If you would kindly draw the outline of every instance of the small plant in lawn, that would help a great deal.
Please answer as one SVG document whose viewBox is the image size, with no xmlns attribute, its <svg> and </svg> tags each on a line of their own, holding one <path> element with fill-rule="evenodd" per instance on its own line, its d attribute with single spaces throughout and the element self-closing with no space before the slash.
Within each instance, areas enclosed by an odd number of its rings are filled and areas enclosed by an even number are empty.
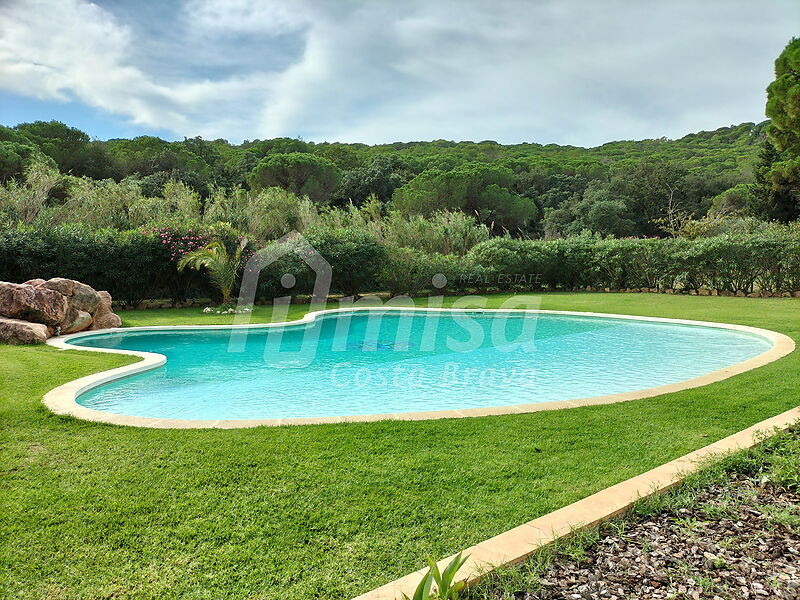
<svg viewBox="0 0 800 600">
<path fill-rule="evenodd" d="M 223 304 L 217 307 L 207 307 L 203 309 L 203 313 L 208 314 L 214 314 L 218 315 L 223 314 L 246 314 L 252 312 L 252 306 L 247 306 L 240 309 L 236 306 L 232 304 Z"/>
<path fill-rule="evenodd" d="M 435 561 L 429 558 L 430 568 L 421 581 L 411 598 L 403 593 L 403 600 L 455 600 L 466 585 L 464 581 L 453 582 L 455 575 L 468 558 L 463 556 L 459 552 L 441 573 Z M 435 582 L 437 588 L 432 592 L 432 587 Z"/>
</svg>

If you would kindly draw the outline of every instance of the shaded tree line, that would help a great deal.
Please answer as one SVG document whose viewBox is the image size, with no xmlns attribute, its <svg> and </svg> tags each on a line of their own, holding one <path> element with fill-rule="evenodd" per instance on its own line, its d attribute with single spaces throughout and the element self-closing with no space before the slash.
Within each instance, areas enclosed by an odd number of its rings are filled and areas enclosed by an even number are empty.
<svg viewBox="0 0 800 600">
<path fill-rule="evenodd" d="M 134 183 L 145 197 L 163 198 L 171 183 L 179 183 L 197 193 L 201 215 L 215 193 L 281 188 L 320 207 L 361 206 L 374 197 L 388 210 L 426 217 L 443 210 L 465 212 L 496 234 L 507 233 L 517 237 L 564 237 L 586 230 L 612 236 L 662 236 L 674 230 L 681 221 L 716 214 L 742 213 L 765 219 L 791 220 L 796 217 L 795 201 L 785 199 L 776 182 L 776 163 L 786 172 L 784 155 L 766 140 L 767 123 L 748 123 L 675 139 L 614 142 L 590 149 L 567 146 L 530 144 L 502 145 L 495 142 L 415 142 L 374 145 L 307 142 L 289 138 L 247 141 L 235 146 L 224 140 L 185 139 L 174 143 L 150 136 L 102 141 L 90 139 L 86 133 L 53 120 L 0 128 L 0 180 L 21 180 L 28 165 L 44 162 L 73 177 Z M 54 197 L 68 193 L 55 185 L 49 194 Z"/>
</svg>

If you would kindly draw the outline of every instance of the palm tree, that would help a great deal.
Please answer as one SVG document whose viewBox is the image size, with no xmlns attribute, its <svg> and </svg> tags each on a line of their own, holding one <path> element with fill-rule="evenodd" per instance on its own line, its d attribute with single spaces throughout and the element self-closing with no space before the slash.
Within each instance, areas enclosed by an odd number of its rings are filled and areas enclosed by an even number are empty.
<svg viewBox="0 0 800 600">
<path fill-rule="evenodd" d="M 230 303 L 230 296 L 237 279 L 242 252 L 247 242 L 245 237 L 234 254 L 230 256 L 224 243 L 218 239 L 211 242 L 202 248 L 188 253 L 182 256 L 177 265 L 178 270 L 182 271 L 185 267 L 198 268 L 203 267 L 207 269 L 212 285 L 222 293 L 224 305 Z"/>
</svg>

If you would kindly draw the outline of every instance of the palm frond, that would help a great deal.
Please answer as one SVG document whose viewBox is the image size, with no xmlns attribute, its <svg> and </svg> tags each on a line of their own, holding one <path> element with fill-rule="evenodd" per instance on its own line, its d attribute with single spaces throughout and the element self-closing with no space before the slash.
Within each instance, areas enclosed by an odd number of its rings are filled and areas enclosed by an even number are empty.
<svg viewBox="0 0 800 600">
<path fill-rule="evenodd" d="M 242 253 L 247 240 L 243 239 L 233 256 L 229 255 L 227 249 L 222 241 L 214 240 L 202 248 L 183 255 L 177 263 L 178 271 L 189 267 L 197 269 L 203 267 L 207 270 L 209 278 L 213 286 L 220 290 L 223 296 L 223 301 L 228 302 L 231 292 L 237 280 Z"/>
</svg>

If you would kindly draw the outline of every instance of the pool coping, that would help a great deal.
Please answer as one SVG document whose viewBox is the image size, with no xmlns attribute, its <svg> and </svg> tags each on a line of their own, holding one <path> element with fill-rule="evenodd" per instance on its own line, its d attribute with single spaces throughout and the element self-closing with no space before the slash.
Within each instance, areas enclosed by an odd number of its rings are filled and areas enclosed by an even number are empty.
<svg viewBox="0 0 800 600">
<path fill-rule="evenodd" d="M 789 354 L 795 349 L 795 342 L 786 335 L 773 331 L 744 325 L 646 316 L 588 312 L 529 309 L 440 308 L 376 306 L 328 309 L 310 312 L 300 319 L 292 321 L 254 324 L 149 326 L 88 331 L 48 339 L 46 344 L 59 349 L 109 353 L 141 357 L 141 361 L 80 378 L 61 385 L 46 393 L 42 402 L 55 414 L 72 416 L 89 421 L 128 426 L 183 429 L 194 428 L 242 428 L 264 426 L 305 425 L 368 422 L 384 420 L 400 420 L 405 421 L 494 416 L 608 404 L 651 397 L 707 385 L 765 365 Z M 770 349 L 752 358 L 706 374 L 680 382 L 623 393 L 569 400 L 450 410 L 325 417 L 306 417 L 274 419 L 208 420 L 154 418 L 113 414 L 81 406 L 76 400 L 80 395 L 105 383 L 154 369 L 166 364 L 166 357 L 158 353 L 104 348 L 81 347 L 68 344 L 70 340 L 118 331 L 176 331 L 240 329 L 254 330 L 276 327 L 297 327 L 306 325 L 325 315 L 368 311 L 434 312 L 544 314 L 595 317 L 712 327 L 745 332 L 768 339 L 773 345 Z"/>
</svg>

